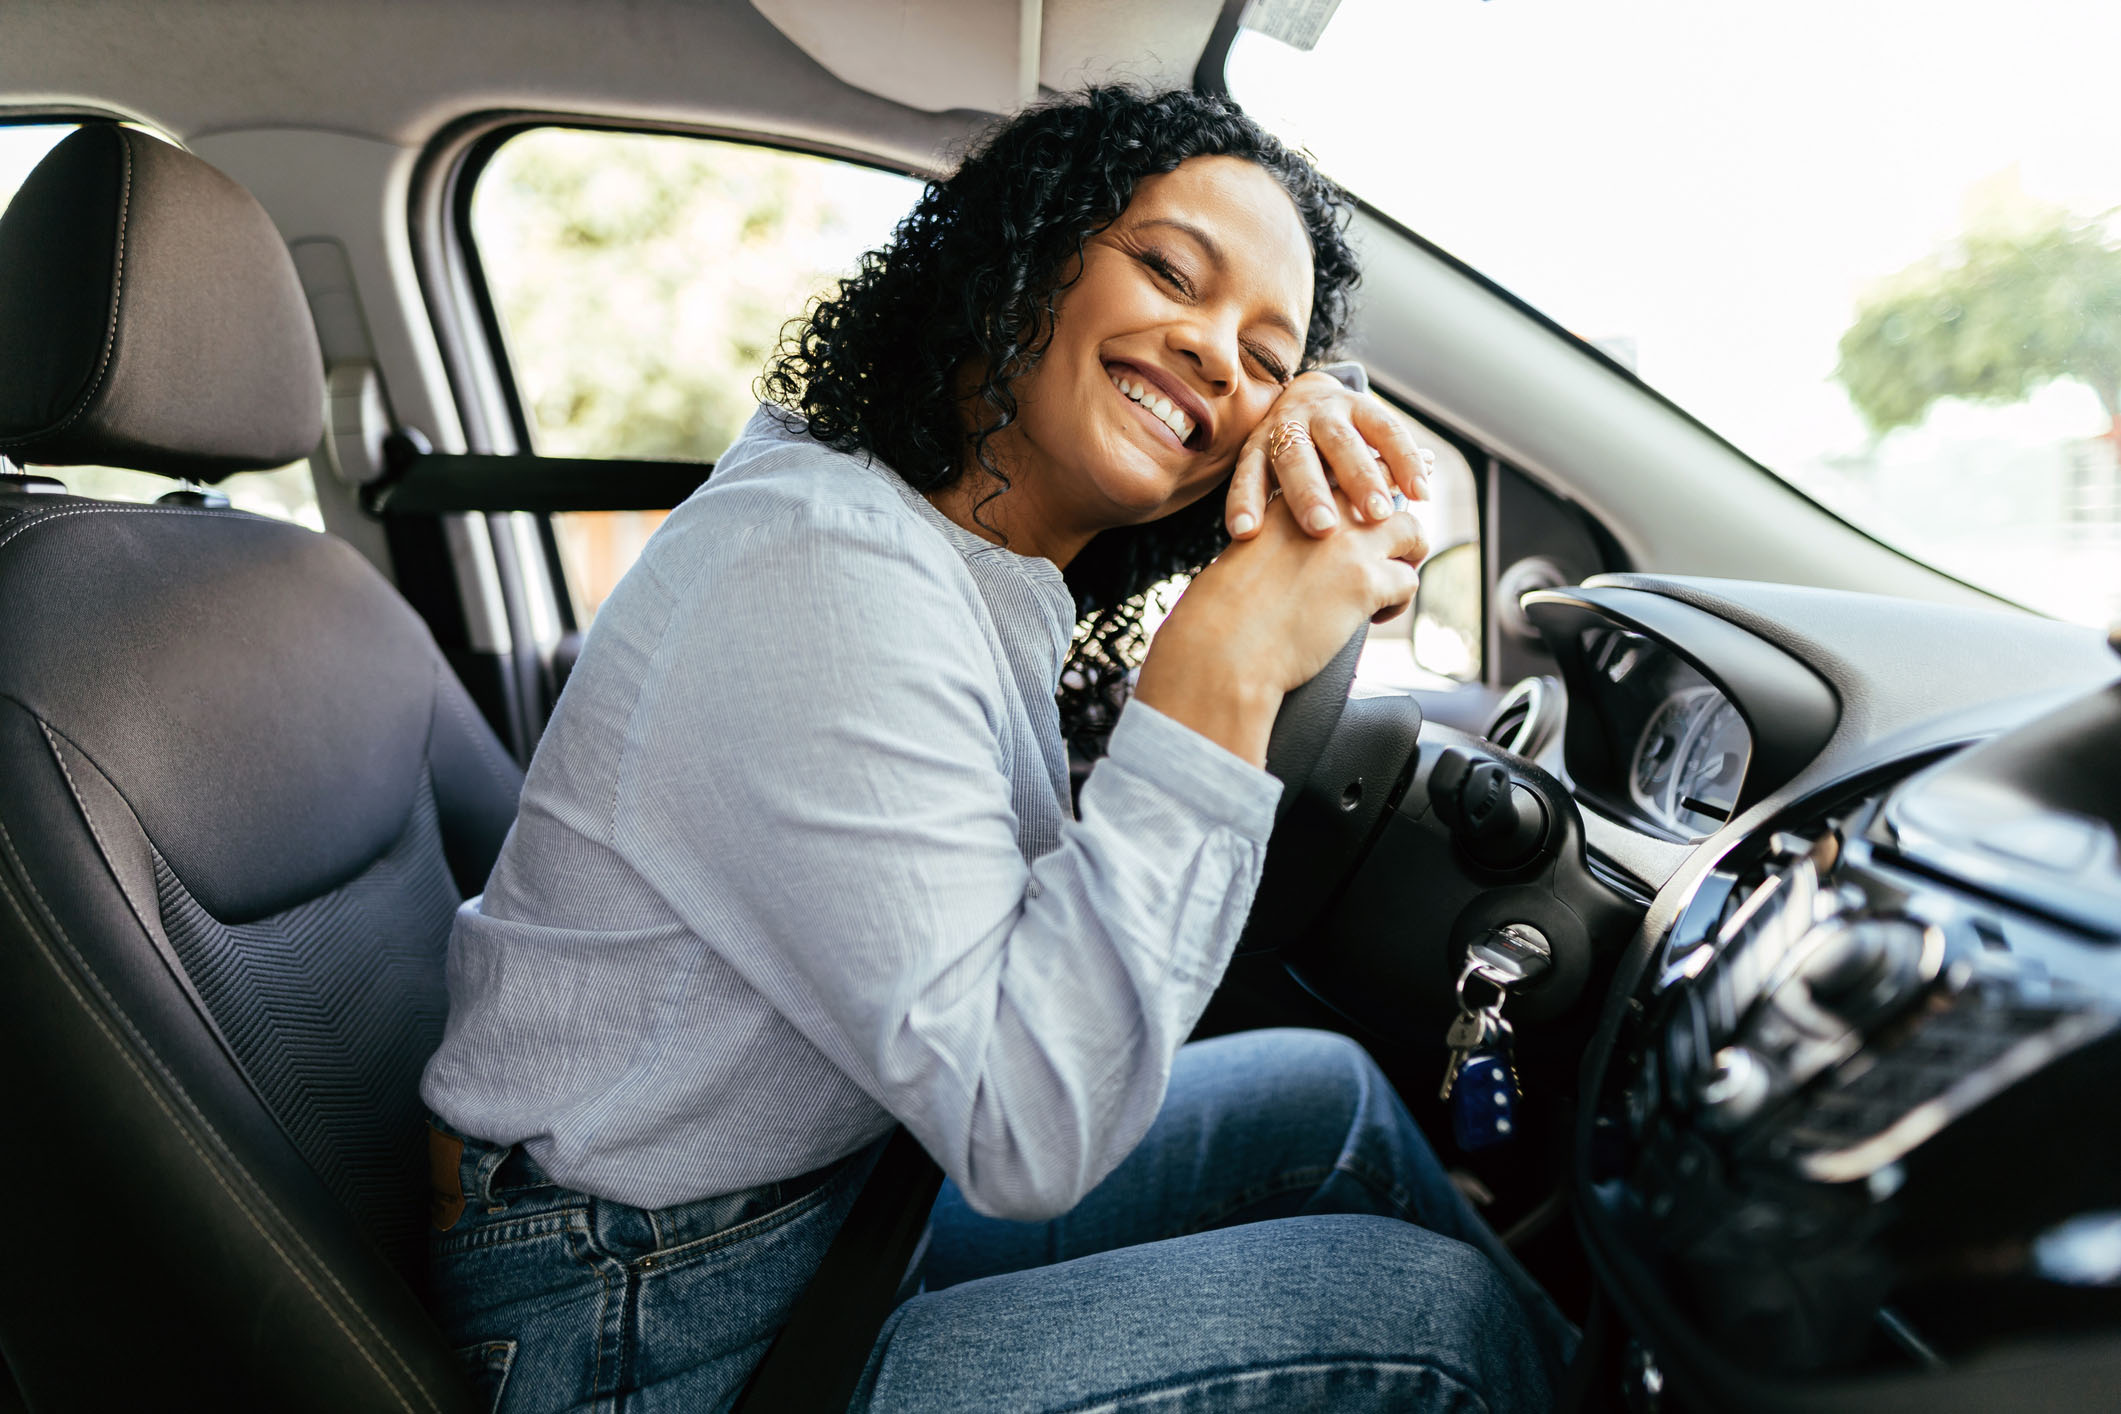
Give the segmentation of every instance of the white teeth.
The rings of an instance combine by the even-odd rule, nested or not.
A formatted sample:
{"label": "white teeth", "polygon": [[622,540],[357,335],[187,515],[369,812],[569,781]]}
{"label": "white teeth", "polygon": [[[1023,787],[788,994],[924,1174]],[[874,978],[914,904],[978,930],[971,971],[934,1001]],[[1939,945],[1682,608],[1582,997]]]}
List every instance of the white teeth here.
{"label": "white teeth", "polygon": [[1183,410],[1147,386],[1125,377],[1114,375],[1113,384],[1127,396],[1144,406],[1169,427],[1182,443],[1193,432],[1193,423]]}

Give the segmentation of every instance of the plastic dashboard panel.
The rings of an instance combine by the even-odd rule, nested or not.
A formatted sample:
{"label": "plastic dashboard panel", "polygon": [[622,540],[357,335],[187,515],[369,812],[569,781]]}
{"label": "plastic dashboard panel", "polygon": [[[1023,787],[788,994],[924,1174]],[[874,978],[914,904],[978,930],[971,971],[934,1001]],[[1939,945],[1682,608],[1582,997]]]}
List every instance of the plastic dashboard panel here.
{"label": "plastic dashboard panel", "polygon": [[[1747,663],[1776,669],[1826,692],[1837,709],[1822,738],[1816,713],[1803,733],[1816,745],[1807,761],[1785,739],[1779,765],[1749,780],[1746,805],[1667,880],[1621,959],[1599,1025],[1584,1055],[1581,1094],[1592,1098],[1607,1089],[1621,1039],[1664,940],[1714,871],[1836,799],[1904,776],[1918,765],[2014,727],[2113,680],[2121,666],[2097,632],[2000,609],[1966,608],[1780,585],[1624,574],[1549,595],[1556,624],[1590,614],[1668,643],[1743,708],[1757,733],[1764,700],[1745,680]],[[2051,1352],[2026,1351],[1934,1376],[1789,1377],[1736,1369],[1701,1338],[1693,1316],[1608,1215],[1597,1157],[1612,1141],[1600,1132],[1595,1102],[1580,1110],[1573,1195],[1586,1250],[1624,1326],[1650,1345],[1671,1386],[1694,1407],[1739,1410],[1949,1410],[2094,1407],[2121,1388],[2121,1344],[2107,1338]]]}
{"label": "plastic dashboard panel", "polygon": [[1841,707],[1833,742],[1804,772],[1804,781],[1826,779],[1855,768],[1879,748],[1990,734],[2114,677],[2117,664],[2099,632],[2002,606],[1972,607],[1794,585],[1708,578],[1621,573],[1587,579],[1581,591],[1635,590],[1683,604],[1738,627],[1808,667],[1828,685]]}
{"label": "plastic dashboard panel", "polygon": [[1826,748],[1840,719],[1839,704],[1831,688],[1806,665],[1755,635],[1700,608],[1641,589],[1604,586],[1536,592],[1524,597],[1525,614],[1540,631],[1571,689],[1567,759],[1577,784],[1624,801],[1626,762],[1613,762],[1596,730],[1600,701],[1584,654],[1586,632],[1618,626],[1653,639],[1690,665],[1731,702],[1743,718],[1752,737],[1752,759],[1736,804],[1741,812],[1792,778]]}

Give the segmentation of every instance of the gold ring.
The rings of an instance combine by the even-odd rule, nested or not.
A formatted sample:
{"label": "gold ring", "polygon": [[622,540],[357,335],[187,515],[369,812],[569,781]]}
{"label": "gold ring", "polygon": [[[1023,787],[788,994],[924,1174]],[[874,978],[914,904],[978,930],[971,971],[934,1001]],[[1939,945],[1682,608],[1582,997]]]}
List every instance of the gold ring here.
{"label": "gold ring", "polygon": [[1295,445],[1313,445],[1307,426],[1295,420],[1281,422],[1271,433],[1267,443],[1267,450],[1270,460],[1277,461]]}

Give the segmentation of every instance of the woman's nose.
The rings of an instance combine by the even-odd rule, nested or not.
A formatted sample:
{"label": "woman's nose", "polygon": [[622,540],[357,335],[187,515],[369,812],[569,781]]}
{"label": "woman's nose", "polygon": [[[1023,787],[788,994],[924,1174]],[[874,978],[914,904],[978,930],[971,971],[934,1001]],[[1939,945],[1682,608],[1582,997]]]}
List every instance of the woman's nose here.
{"label": "woman's nose", "polygon": [[1188,319],[1173,326],[1170,336],[1172,349],[1193,363],[1202,378],[1217,393],[1227,391],[1233,384],[1237,368],[1238,350],[1235,330],[1210,319]]}

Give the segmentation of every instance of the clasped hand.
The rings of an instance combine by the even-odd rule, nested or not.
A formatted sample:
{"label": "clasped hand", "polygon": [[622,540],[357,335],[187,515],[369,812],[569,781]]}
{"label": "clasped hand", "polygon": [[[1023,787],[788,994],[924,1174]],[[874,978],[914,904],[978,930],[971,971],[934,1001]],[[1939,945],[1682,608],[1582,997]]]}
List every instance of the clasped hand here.
{"label": "clasped hand", "polygon": [[[1197,576],[1159,631],[1137,685],[1135,696],[1255,763],[1263,761],[1267,735],[1282,696],[1317,673],[1367,618],[1379,622],[1405,610],[1417,585],[1416,569],[1428,551],[1420,523],[1394,503],[1393,492],[1421,500],[1430,496],[1429,463],[1404,424],[1377,400],[1352,393],[1326,375],[1306,375],[1291,384],[1243,446],[1228,496],[1229,548]],[[1276,429],[1293,420],[1308,432],[1310,444]]]}
{"label": "clasped hand", "polygon": [[1354,520],[1376,523],[1394,511],[1394,490],[1411,500],[1429,500],[1434,454],[1419,445],[1403,420],[1378,398],[1353,392],[1328,374],[1310,371],[1293,379],[1246,441],[1237,460],[1226,502],[1226,525],[1234,541],[1258,534],[1267,504],[1277,493],[1287,502],[1299,525],[1314,536],[1328,536],[1341,523],[1342,511],[1331,493],[1336,486],[1343,492]]}

